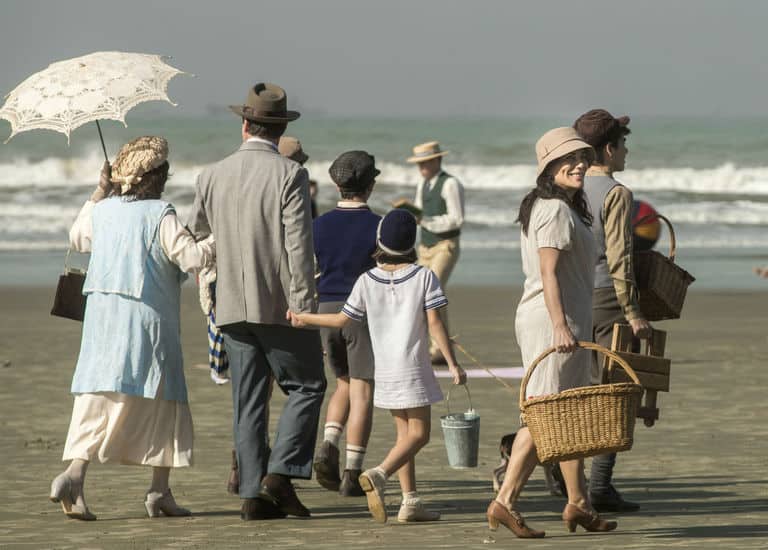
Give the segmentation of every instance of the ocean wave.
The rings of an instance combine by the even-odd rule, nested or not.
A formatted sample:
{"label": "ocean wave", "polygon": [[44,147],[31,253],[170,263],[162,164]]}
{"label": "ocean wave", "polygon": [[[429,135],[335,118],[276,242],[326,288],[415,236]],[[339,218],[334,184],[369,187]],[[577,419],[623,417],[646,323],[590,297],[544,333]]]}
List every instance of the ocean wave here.
{"label": "ocean wave", "polygon": [[[712,169],[680,168],[649,168],[622,172],[617,177],[638,193],[674,192],[698,195],[719,195],[768,196],[768,166],[741,167],[728,163]],[[0,163],[0,187],[52,187],[95,184],[104,158],[94,151],[85,156],[69,158],[52,157],[36,163],[22,157]],[[447,169],[462,181],[466,189],[481,191],[521,191],[531,188],[535,181],[535,166],[522,164],[496,165],[472,164],[450,164]],[[414,187],[422,181],[415,166],[381,161],[378,166],[382,172],[378,179],[383,186],[405,186]],[[205,165],[192,163],[176,162],[171,158],[172,185],[192,186]],[[331,161],[309,161],[306,166],[311,176],[322,185],[332,185],[328,171]]]}

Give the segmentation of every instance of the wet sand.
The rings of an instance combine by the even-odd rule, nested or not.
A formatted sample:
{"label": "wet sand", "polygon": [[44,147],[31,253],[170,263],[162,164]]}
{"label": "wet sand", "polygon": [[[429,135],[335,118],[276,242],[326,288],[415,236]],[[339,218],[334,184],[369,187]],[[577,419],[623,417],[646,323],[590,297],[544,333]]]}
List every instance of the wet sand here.
{"label": "wet sand", "polygon": [[[474,404],[481,416],[480,467],[469,470],[451,470],[447,465],[439,421],[445,404],[434,406],[432,441],[416,459],[420,494],[444,515],[441,522],[420,525],[374,524],[367,513],[364,499],[344,499],[319,487],[314,480],[297,481],[299,495],[313,512],[313,518],[241,522],[238,499],[225,493],[231,445],[231,402],[229,386],[214,386],[206,369],[194,366],[207,360],[204,324],[193,289],[185,288],[182,314],[185,361],[196,435],[195,466],[172,473],[172,486],[179,503],[194,510],[191,518],[146,520],[142,500],[151,475],[148,468],[92,464],[86,486],[89,505],[100,519],[89,524],[66,519],[58,506],[46,500],[50,481],[62,468],[60,460],[73,400],[68,390],[79,346],[80,324],[48,315],[53,289],[0,287],[0,444],[1,454],[0,543],[1,548],[283,548],[310,545],[315,548],[480,548],[492,543],[500,547],[526,544],[505,531],[489,533],[483,515],[492,495],[489,471],[498,463],[498,437],[517,428],[517,397],[492,379],[470,379]],[[540,469],[535,472],[521,499],[521,509],[532,526],[547,530],[547,538],[534,544],[538,548],[764,548],[768,546],[768,406],[766,401],[768,350],[768,293],[690,293],[683,319],[660,324],[668,332],[667,355],[672,358],[672,392],[660,395],[661,418],[653,428],[637,426],[634,450],[619,456],[615,483],[628,499],[639,501],[642,511],[618,516],[619,531],[609,534],[568,534],[559,518],[564,502],[546,493]],[[488,365],[510,368],[521,364],[512,329],[518,288],[450,288],[452,329],[466,348]],[[394,438],[388,413],[377,410],[366,465],[380,459]],[[387,500],[392,517],[400,498],[397,484],[391,481]],[[284,398],[278,394],[273,403],[275,419]]]}

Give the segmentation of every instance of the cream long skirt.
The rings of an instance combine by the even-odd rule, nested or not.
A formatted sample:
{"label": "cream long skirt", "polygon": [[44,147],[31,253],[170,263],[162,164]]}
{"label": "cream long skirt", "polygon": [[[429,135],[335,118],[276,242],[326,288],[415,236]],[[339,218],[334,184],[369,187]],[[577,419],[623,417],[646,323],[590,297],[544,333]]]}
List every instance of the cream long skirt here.
{"label": "cream long skirt", "polygon": [[63,455],[64,462],[74,459],[158,467],[184,467],[192,465],[193,427],[191,413],[188,403],[146,398],[113,392],[75,394],[73,411]]}

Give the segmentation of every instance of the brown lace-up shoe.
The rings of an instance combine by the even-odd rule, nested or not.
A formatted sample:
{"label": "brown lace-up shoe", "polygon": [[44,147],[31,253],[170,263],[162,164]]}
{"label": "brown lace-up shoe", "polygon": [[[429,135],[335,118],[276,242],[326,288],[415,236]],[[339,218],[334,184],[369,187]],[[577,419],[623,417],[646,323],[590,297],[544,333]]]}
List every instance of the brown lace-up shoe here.
{"label": "brown lace-up shoe", "polygon": [[323,441],[316,454],[313,466],[318,483],[323,487],[332,491],[339,491],[341,480],[339,476],[339,449],[333,445],[328,441]]}
{"label": "brown lace-up shoe", "polygon": [[310,511],[301,503],[289,478],[278,474],[269,474],[263,478],[259,498],[270,501],[282,512],[287,515],[291,515],[301,517],[310,517]]}

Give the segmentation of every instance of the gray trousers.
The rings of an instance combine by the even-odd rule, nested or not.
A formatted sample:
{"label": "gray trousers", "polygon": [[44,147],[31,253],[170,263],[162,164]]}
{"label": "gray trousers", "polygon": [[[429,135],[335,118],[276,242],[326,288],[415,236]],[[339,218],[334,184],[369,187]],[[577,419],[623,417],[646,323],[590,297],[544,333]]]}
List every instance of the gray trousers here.
{"label": "gray trousers", "polygon": [[[226,351],[229,356],[233,401],[234,439],[240,478],[239,494],[241,498],[254,498],[258,496],[262,479],[267,473],[306,479],[311,478],[311,468],[320,412],[326,386],[319,334],[317,330],[297,329],[280,325],[255,324],[243,322],[220,327],[223,333]],[[268,446],[268,432],[269,388],[273,378],[288,397],[279,419],[271,453]]]}
{"label": "gray trousers", "polygon": [[[614,323],[627,323],[622,310],[617,300],[615,291],[613,287],[595,289],[593,295],[593,334],[594,342],[610,350],[612,344],[613,328]],[[604,494],[608,492],[612,481],[613,472],[616,460],[616,453],[593,456],[589,486],[589,491],[593,494]],[[601,357],[592,363],[601,371],[603,362]],[[599,384],[600,380],[597,372],[593,372],[593,384]],[[639,351],[639,339],[633,346],[633,351]]]}

